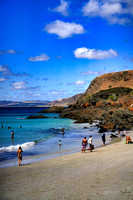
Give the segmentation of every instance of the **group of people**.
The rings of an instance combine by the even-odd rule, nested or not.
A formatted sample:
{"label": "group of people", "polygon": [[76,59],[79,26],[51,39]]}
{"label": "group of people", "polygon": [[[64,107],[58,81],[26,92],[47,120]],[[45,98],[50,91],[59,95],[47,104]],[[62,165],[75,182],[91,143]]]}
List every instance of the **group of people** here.
{"label": "group of people", "polygon": [[[94,148],[94,145],[92,144],[93,140],[92,136],[90,134],[90,138],[89,136],[88,142],[85,136],[84,139],[82,141],[82,150],[81,148],[82,154],[84,152],[85,153],[87,145],[88,146],[89,145],[88,151],[89,150],[91,153]],[[103,144],[104,147],[106,141],[106,137],[105,134],[101,135]]]}
{"label": "group of people", "polygon": [[87,145],[89,145],[89,150],[91,153],[94,147],[93,143],[92,145],[93,139],[91,135],[90,136],[88,142],[85,136],[84,139],[82,141],[82,150],[81,148],[82,154],[84,152],[85,153]]}

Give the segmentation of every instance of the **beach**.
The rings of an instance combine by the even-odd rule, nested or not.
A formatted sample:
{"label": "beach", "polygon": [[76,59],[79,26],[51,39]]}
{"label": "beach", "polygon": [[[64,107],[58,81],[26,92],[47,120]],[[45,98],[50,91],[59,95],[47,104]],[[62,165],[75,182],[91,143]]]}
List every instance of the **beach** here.
{"label": "beach", "polygon": [[[117,142],[97,148],[91,153],[88,150],[85,154],[80,152],[61,156],[59,157],[51,158],[40,162],[5,168],[0,168],[0,199],[3,200],[58,200],[103,200],[133,200],[133,162],[132,158],[133,152],[133,144],[124,144],[125,138],[122,138],[121,142]],[[133,139],[133,132],[129,130],[128,135]]]}

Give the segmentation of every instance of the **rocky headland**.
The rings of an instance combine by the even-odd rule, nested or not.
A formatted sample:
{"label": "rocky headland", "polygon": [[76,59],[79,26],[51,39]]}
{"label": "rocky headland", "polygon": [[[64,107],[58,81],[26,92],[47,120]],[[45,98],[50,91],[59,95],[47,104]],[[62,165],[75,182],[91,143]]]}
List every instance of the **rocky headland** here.
{"label": "rocky headland", "polygon": [[86,91],[81,95],[79,97],[75,103],[69,104],[68,108],[60,107],[55,106],[46,111],[45,110],[41,112],[55,112],[60,113],[60,116],[64,118],[70,118],[75,120],[75,123],[91,123],[97,120],[97,125],[99,128],[99,132],[104,132],[109,130],[112,131],[121,130],[128,129],[126,130],[132,129],[133,125],[133,69],[132,70],[120,72],[105,74],[98,77],[93,80]]}

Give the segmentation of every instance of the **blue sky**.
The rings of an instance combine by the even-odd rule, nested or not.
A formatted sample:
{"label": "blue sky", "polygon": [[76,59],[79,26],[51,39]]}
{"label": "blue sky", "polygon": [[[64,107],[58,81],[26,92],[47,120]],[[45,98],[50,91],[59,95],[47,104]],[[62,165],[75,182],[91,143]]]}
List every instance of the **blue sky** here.
{"label": "blue sky", "polygon": [[50,101],[69,97],[84,92],[94,78],[105,73],[128,70],[133,70],[133,0],[78,0],[56,0],[52,1],[42,0],[1,0],[0,3],[0,62],[0,100],[11,100],[15,101],[30,100],[48,100]]}

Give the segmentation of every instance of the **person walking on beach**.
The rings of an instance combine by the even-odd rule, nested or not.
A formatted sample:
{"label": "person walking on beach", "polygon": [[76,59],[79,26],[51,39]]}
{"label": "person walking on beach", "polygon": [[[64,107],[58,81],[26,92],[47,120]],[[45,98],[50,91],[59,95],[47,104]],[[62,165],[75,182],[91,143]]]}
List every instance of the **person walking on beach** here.
{"label": "person walking on beach", "polygon": [[102,137],[103,146],[105,146],[106,138],[104,133],[101,137]]}
{"label": "person walking on beach", "polygon": [[18,163],[19,167],[22,161],[22,153],[23,151],[20,145],[19,148],[17,151]]}
{"label": "person walking on beach", "polygon": [[93,140],[91,134],[88,141],[89,147],[89,151],[92,152],[92,142]]}
{"label": "person walking on beach", "polygon": [[12,131],[11,136],[12,140],[14,137],[14,132]]}
{"label": "person walking on beach", "polygon": [[82,154],[84,152],[85,154],[87,144],[87,140],[85,136],[84,139],[82,141],[82,150],[81,148]]}

